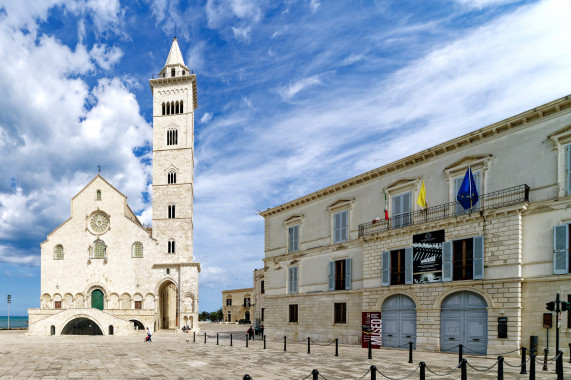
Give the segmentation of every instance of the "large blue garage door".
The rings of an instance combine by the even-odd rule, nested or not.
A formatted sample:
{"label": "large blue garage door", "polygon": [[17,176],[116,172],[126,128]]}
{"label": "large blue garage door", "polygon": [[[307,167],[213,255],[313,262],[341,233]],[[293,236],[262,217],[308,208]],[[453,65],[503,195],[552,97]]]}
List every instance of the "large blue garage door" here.
{"label": "large blue garage door", "polygon": [[398,294],[388,298],[384,303],[382,309],[382,345],[385,347],[397,347],[408,348],[407,343],[412,341],[415,348],[416,340],[416,309],[415,304],[408,296]]}

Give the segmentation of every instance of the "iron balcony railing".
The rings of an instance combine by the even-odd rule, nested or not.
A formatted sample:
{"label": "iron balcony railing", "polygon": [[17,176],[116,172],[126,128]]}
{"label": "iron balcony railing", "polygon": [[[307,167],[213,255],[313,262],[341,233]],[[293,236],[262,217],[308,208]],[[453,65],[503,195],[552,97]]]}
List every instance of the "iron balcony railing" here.
{"label": "iron balcony railing", "polygon": [[479,202],[471,209],[465,210],[458,201],[435,206],[409,213],[394,216],[386,220],[375,220],[371,222],[363,223],[358,226],[358,233],[359,237],[374,234],[392,229],[400,228],[429,222],[485,210],[495,209],[529,201],[529,187],[525,184],[493,192],[479,196]]}

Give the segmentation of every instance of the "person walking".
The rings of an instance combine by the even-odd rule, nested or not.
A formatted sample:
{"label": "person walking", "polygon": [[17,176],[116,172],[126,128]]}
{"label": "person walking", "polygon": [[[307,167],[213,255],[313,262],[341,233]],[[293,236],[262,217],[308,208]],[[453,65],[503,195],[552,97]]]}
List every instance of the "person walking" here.
{"label": "person walking", "polygon": [[253,340],[254,338],[254,331],[252,327],[253,326],[250,326],[247,332],[250,340]]}
{"label": "person walking", "polygon": [[151,338],[152,334],[152,332],[148,326],[147,329],[147,337],[145,338],[145,342],[152,342]]}

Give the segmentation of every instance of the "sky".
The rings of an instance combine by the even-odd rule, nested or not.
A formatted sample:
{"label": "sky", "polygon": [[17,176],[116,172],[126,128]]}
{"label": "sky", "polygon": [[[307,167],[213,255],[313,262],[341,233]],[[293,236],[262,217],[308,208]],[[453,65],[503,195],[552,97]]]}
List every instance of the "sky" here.
{"label": "sky", "polygon": [[175,33],[187,66],[197,75],[198,108],[195,112],[195,164],[194,257],[200,265],[199,311],[213,311],[222,306],[221,290],[252,287],[254,269],[264,267],[264,221],[256,212],[284,203],[571,93],[571,2],[567,0],[392,0],[350,1],[302,0],[171,0],[0,0],[0,315],[7,315],[6,294],[12,294],[11,314],[23,314],[40,304],[40,242],[70,216],[70,199],[96,175],[100,164],[103,177],[128,197],[129,204],[144,224],[152,223],[152,98],[148,80],[163,68]]}

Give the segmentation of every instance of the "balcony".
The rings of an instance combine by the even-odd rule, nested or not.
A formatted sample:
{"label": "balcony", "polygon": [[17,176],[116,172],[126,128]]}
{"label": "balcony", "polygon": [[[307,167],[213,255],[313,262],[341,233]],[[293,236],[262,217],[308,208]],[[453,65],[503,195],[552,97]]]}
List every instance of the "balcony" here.
{"label": "balcony", "polygon": [[496,209],[529,201],[529,187],[525,184],[481,195],[477,204],[472,209],[466,210],[457,201],[435,206],[413,212],[392,217],[387,220],[383,220],[361,224],[358,227],[358,236],[360,237],[375,234],[393,229],[401,228],[413,225],[417,225],[443,219],[481,211]]}

